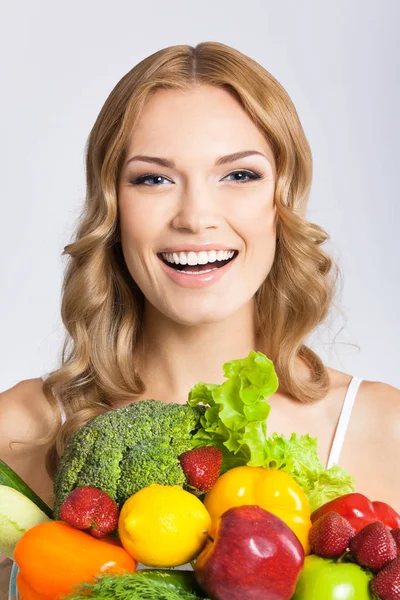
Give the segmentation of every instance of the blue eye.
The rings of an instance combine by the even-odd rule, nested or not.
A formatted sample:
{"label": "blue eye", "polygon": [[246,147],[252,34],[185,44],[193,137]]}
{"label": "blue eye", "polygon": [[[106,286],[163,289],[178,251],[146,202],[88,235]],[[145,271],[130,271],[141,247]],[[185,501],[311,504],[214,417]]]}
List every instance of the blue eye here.
{"label": "blue eye", "polygon": [[[236,183],[243,184],[252,181],[265,178],[262,174],[258,172],[245,170],[238,170],[230,173],[226,177],[233,175],[235,176],[240,174],[244,174],[248,179],[242,179],[230,180]],[[155,187],[159,186],[158,183],[154,185],[146,183],[149,180],[168,180],[163,176],[156,174],[148,174],[140,177],[135,180],[129,181],[133,185],[146,185],[150,187]]]}
{"label": "blue eye", "polygon": [[233,180],[237,183],[246,183],[253,180],[263,179],[263,175],[261,173],[257,172],[250,171],[244,170],[237,170],[239,171],[234,171],[227,176],[233,175],[246,174],[244,175],[250,179],[246,179],[248,180],[239,179]]}
{"label": "blue eye", "polygon": [[[135,180],[129,182],[133,184],[134,185],[141,185],[145,184],[146,181],[150,179],[166,179],[166,178],[160,175],[153,174],[149,174],[140,177]],[[149,186],[152,187],[154,186]]]}

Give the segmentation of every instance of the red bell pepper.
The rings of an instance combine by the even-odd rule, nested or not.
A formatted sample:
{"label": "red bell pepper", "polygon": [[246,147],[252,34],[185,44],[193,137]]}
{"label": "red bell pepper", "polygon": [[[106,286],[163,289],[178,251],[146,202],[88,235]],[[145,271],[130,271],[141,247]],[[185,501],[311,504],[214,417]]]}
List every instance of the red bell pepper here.
{"label": "red bell pepper", "polygon": [[356,533],[371,522],[381,521],[390,528],[396,528],[400,527],[400,515],[390,506],[383,502],[377,501],[371,502],[365,495],[358,493],[351,493],[339,497],[326,503],[314,511],[311,516],[311,520],[313,523],[324,514],[330,511],[336,512],[348,520],[353,527]]}
{"label": "red bell pepper", "polygon": [[378,501],[373,501],[372,503],[376,514],[379,520],[386,524],[390,529],[395,529],[400,527],[400,515],[389,505],[384,502]]}

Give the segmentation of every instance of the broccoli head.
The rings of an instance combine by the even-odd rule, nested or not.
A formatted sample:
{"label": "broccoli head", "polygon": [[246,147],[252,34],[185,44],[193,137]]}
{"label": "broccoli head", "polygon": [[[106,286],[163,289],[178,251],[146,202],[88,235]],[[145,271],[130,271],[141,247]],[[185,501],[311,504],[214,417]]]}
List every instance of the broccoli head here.
{"label": "broccoli head", "polygon": [[134,493],[153,483],[164,485],[184,485],[185,479],[178,457],[184,452],[192,448],[191,438],[201,426],[200,421],[206,407],[200,406],[193,407],[174,403],[166,403],[156,400],[143,400],[118,409],[112,410],[95,417],[71,436],[60,462],[54,481],[54,494],[55,498],[54,517],[59,518],[59,510],[63,502],[73,489],[79,486],[90,485],[100,488],[110,495],[120,506]]}

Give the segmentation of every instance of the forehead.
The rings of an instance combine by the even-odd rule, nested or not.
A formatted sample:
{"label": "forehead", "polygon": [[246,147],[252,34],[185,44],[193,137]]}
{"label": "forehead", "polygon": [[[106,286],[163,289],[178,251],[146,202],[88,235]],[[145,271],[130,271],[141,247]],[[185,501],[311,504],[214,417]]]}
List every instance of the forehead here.
{"label": "forehead", "polygon": [[224,89],[209,85],[197,85],[187,90],[158,90],[145,104],[139,119],[128,140],[128,153],[141,153],[172,158],[176,160],[187,157],[214,161],[216,156],[249,149],[258,150],[268,155],[270,162],[274,162],[273,152],[263,132],[258,128],[233,95]]}

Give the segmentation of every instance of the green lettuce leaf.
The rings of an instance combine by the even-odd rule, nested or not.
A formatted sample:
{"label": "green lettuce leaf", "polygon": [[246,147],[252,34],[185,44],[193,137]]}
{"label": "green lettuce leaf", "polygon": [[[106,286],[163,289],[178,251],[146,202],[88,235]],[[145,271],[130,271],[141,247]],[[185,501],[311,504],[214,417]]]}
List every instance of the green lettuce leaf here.
{"label": "green lettuce leaf", "polygon": [[248,357],[226,363],[223,368],[226,380],[222,385],[199,383],[189,391],[188,405],[193,406],[204,404],[208,407],[201,419],[201,427],[192,438],[192,447],[209,446],[216,446],[224,453],[221,474],[234,467],[246,465],[281,469],[289,473],[300,485],[308,497],[312,511],[329,500],[341,495],[354,491],[354,480],[342,467],[335,465],[326,471],[319,459],[317,449],[317,439],[307,435],[292,434],[289,439],[276,433],[267,437],[267,421],[271,408],[266,399],[278,390],[278,380],[272,361],[260,352],[251,351]]}
{"label": "green lettuce leaf", "polygon": [[328,501],[338,496],[353,492],[355,488],[355,481],[342,467],[335,465],[326,470],[319,459],[317,449],[317,439],[307,435],[298,436],[294,432],[288,440],[285,436],[274,433],[267,440],[264,448],[265,454],[265,467],[282,469],[290,474],[302,488],[308,497],[312,511]]}
{"label": "green lettuce leaf", "polygon": [[235,466],[248,464],[254,466],[262,466],[264,461],[263,445],[266,439],[266,425],[271,406],[265,400],[278,389],[278,381],[273,364],[263,353],[251,351],[247,358],[236,360],[226,363],[223,368],[226,380],[222,385],[199,383],[192,388],[189,393],[188,404],[193,407],[200,403],[209,406],[201,420],[202,427],[194,436],[192,442],[194,447],[209,445],[213,445],[219,448],[223,452],[224,458],[222,473]]}

